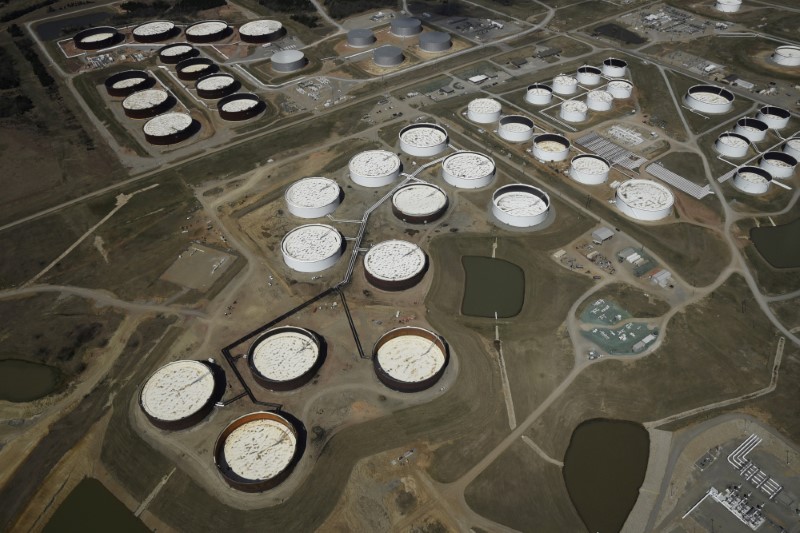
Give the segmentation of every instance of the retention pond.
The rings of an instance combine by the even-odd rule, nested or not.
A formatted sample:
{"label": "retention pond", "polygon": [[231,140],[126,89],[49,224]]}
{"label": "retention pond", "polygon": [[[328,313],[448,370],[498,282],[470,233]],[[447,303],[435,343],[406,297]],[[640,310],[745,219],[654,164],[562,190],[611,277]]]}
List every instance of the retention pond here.
{"label": "retention pond", "polygon": [[766,261],[776,268],[793,268],[800,267],[800,217],[790,223],[777,226],[763,226],[751,229],[750,236],[756,248]]}
{"label": "retention pond", "polygon": [[494,258],[478,256],[463,256],[462,261],[465,272],[465,290],[462,305],[462,314],[472,316],[494,318],[496,312],[498,318],[506,318],[516,316],[521,310],[524,302],[525,284],[524,272],[519,266],[507,261]]}
{"label": "retention pond", "polygon": [[112,531],[116,533],[145,533],[149,531],[141,521],[99,481],[93,478],[84,478],[73,490],[55,512],[43,530],[44,533]]}
{"label": "retention pond", "polygon": [[615,533],[620,531],[636,501],[645,475],[649,453],[649,434],[642,425],[627,421],[600,419],[594,419],[582,423],[574,431],[565,456],[563,472],[566,486],[572,502],[590,532]]}
{"label": "retention pond", "polygon": [[17,359],[0,360],[0,399],[15,402],[26,402],[36,400],[49,394],[57,388],[60,377],[59,370],[50,366]]}

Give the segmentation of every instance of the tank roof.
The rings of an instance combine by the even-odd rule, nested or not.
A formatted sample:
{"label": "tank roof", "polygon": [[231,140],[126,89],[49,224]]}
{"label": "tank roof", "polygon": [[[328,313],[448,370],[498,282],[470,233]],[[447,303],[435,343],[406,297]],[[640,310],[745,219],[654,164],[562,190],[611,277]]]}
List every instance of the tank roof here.
{"label": "tank roof", "polygon": [[599,156],[589,155],[579,155],[572,159],[571,165],[576,169],[588,174],[602,174],[609,171],[610,167],[607,161]]}
{"label": "tank roof", "polygon": [[311,208],[323,207],[330,204],[338,199],[341,192],[341,189],[335,181],[324,177],[308,177],[295,182],[287,191],[285,196],[287,201],[292,204],[297,206]]}
{"label": "tank roof", "polygon": [[195,49],[194,47],[188,44],[180,43],[178,44],[170,45],[166,47],[161,50],[160,55],[167,57],[178,56],[189,52]]}
{"label": "tank roof", "polygon": [[283,27],[281,22],[274,20],[263,19],[248,22],[239,27],[239,33],[242,34],[255,36],[266,35],[280,31]]}
{"label": "tank roof", "polygon": [[418,216],[429,215],[435,213],[446,206],[448,200],[445,192],[433,185],[424,183],[412,184],[401,188],[393,196],[392,201],[396,208],[403,213],[410,216]]}
{"label": "tank roof", "polygon": [[330,226],[321,224],[309,224],[295,228],[287,233],[282,242],[282,249],[284,253],[298,261],[313,262],[331,257],[339,251],[342,245],[342,236],[336,229]]}
{"label": "tank roof", "polygon": [[235,78],[230,75],[222,73],[217,74],[212,74],[198,80],[196,87],[197,89],[210,91],[225,88],[236,82]]}
{"label": "tank roof", "polygon": [[223,451],[226,463],[236,475],[248,480],[265,480],[273,478],[282,472],[292,462],[297,446],[297,438],[291,429],[278,421],[266,418],[262,418],[249,421],[234,429],[225,439]]}
{"label": "tank roof", "polygon": [[442,369],[446,361],[444,353],[436,342],[422,336],[410,332],[391,339],[378,348],[377,355],[378,362],[381,368],[394,379],[402,382],[413,383],[423,381],[433,376]]}
{"label": "tank roof", "polygon": [[480,179],[495,172],[495,165],[493,160],[486,155],[475,152],[459,152],[448,157],[443,161],[442,165],[445,170],[452,175],[464,179]]}
{"label": "tank roof", "polygon": [[305,57],[302,51],[296,50],[283,50],[277,52],[272,55],[271,61],[274,63],[293,63],[301,60]]}
{"label": "tank roof", "polygon": [[470,111],[482,113],[490,113],[499,112],[501,109],[501,104],[496,100],[489,98],[477,98],[469,102],[468,107]]}
{"label": "tank roof", "polygon": [[424,269],[426,264],[426,257],[423,251],[415,244],[400,240],[387,240],[372,246],[365,256],[364,261],[365,268],[370,274],[379,279],[389,281],[399,281],[411,278]]}
{"label": "tank roof", "polygon": [[159,105],[166,101],[169,97],[169,95],[166,91],[159,89],[149,89],[140,91],[131,94],[122,101],[123,108],[131,110],[142,110],[151,108]]}
{"label": "tank roof", "polygon": [[674,197],[671,191],[666,187],[652,180],[636,179],[630,179],[620,185],[617,189],[617,194],[625,203],[631,207],[645,211],[655,211],[663,209],[670,206],[674,203]]}
{"label": "tank roof", "polygon": [[168,136],[177,133],[186,129],[192,124],[192,119],[190,115],[184,113],[174,112],[170,112],[155,117],[149,120],[144,126],[144,133],[155,137]]}
{"label": "tank roof", "polygon": [[186,30],[186,35],[199,36],[204,36],[222,32],[228,28],[228,24],[223,21],[202,21],[189,26]]}
{"label": "tank roof", "polygon": [[257,341],[252,352],[253,364],[257,371],[266,378],[275,381],[288,381],[301,376],[312,368],[320,355],[319,347],[314,341],[310,334],[295,330],[279,331],[272,334],[268,333]]}
{"label": "tank roof", "polygon": [[514,187],[512,190],[502,193],[494,198],[493,202],[499,209],[508,214],[514,216],[534,216],[545,212],[549,207],[549,202],[546,195],[541,191],[537,189],[541,196],[532,190],[527,191]]}
{"label": "tank roof", "polygon": [[140,25],[133,29],[133,35],[146,36],[157,35],[169,32],[175,28],[175,24],[169,21],[152,21]]}
{"label": "tank roof", "polygon": [[409,145],[421,148],[439,145],[447,140],[447,134],[439,127],[423,125],[414,125],[414,127],[407,127],[400,135],[402,141]]}
{"label": "tank roof", "polygon": [[210,367],[201,362],[188,360],[179,360],[167,364],[157,370],[146,382],[141,392],[141,403],[146,413],[159,420],[168,421],[176,421],[189,417],[204,407],[212,397],[215,385],[214,375]]}
{"label": "tank roof", "polygon": [[384,150],[370,150],[361,152],[352,158],[349,163],[349,169],[359,175],[367,177],[382,177],[391,174],[399,169],[400,165],[400,160],[395,153]]}

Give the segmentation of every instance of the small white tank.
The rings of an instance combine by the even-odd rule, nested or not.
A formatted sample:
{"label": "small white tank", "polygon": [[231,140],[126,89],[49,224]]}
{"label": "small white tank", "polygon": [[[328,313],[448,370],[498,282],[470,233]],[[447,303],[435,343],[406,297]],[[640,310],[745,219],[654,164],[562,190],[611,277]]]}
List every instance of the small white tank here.
{"label": "small white tank", "polygon": [[475,123],[484,124],[492,123],[499,120],[501,111],[501,104],[496,100],[489,98],[478,98],[473,100],[468,104],[467,113],[468,119]]}
{"label": "small white tank", "polygon": [[745,117],[738,120],[734,129],[734,132],[745,137],[752,142],[758,142],[765,139],[768,128],[767,124],[757,119]]}
{"label": "small white tank", "polygon": [[576,78],[572,76],[564,74],[560,74],[554,78],[552,88],[554,93],[560,95],[571,95],[577,93],[578,83]]}
{"label": "small white tank", "polygon": [[553,95],[553,89],[551,86],[541,83],[537,83],[528,86],[526,92],[525,101],[533,105],[540,106],[547,105],[551,103]]}
{"label": "small white tank", "polygon": [[574,180],[580,183],[588,185],[598,185],[604,183],[608,179],[610,168],[610,164],[603,158],[599,156],[587,154],[583,154],[573,158],[570,165],[569,176]]}
{"label": "small white tank", "polygon": [[621,79],[615,79],[608,82],[606,89],[615,99],[626,99],[631,97],[633,88],[633,84],[627,80]]}
{"label": "small white tank", "polygon": [[561,103],[559,116],[563,120],[574,123],[586,121],[588,109],[587,104],[581,101],[573,100],[568,100]]}
{"label": "small white tank", "polygon": [[598,111],[603,112],[611,110],[614,98],[609,92],[600,90],[594,90],[587,93],[586,102],[588,108],[594,111]]}
{"label": "small white tank", "polygon": [[759,164],[760,167],[770,173],[772,177],[782,179],[791,178],[798,163],[797,159],[791,155],[784,152],[771,151],[763,154]]}
{"label": "small white tank", "polygon": [[715,143],[715,148],[717,152],[723,155],[734,158],[741,158],[746,156],[750,145],[749,143],[749,139],[739,134],[730,132],[725,132],[719,136]]}
{"label": "small white tank", "polygon": [[583,65],[577,69],[576,78],[580,84],[592,86],[597,85],[601,82],[601,69],[590,65]]}
{"label": "small white tank", "polygon": [[796,159],[800,160],[800,137],[794,137],[787,140],[784,144],[782,150],[785,153],[795,158]]}
{"label": "small white tank", "polygon": [[733,178],[733,183],[734,187],[743,192],[750,194],[762,194],[768,191],[772,178],[769,172],[761,168],[749,166],[743,166],[738,168]]}
{"label": "small white tank", "polygon": [[534,124],[532,120],[526,117],[519,115],[508,115],[499,120],[498,135],[505,140],[512,142],[524,142],[528,141],[532,138],[534,130]]}
{"label": "small white tank", "polygon": [[718,11],[726,13],[733,13],[738,12],[742,4],[742,0],[716,0],[715,7]]}
{"label": "small white tank", "polygon": [[619,78],[624,77],[627,73],[628,64],[624,60],[612,57],[603,61],[602,70],[603,75],[610,78]]}
{"label": "small white tank", "polygon": [[781,46],[777,47],[771,57],[774,63],[784,66],[793,67],[800,67],[800,47],[788,45],[789,46]]}
{"label": "small white tank", "polygon": [[569,155],[570,141],[566,138],[557,134],[541,134],[534,138],[532,150],[532,154],[537,160],[548,162],[556,162],[565,161]]}
{"label": "small white tank", "polygon": [[768,127],[772,129],[781,129],[787,126],[791,115],[788,110],[774,106],[763,106],[760,110],[756,118],[767,124]]}

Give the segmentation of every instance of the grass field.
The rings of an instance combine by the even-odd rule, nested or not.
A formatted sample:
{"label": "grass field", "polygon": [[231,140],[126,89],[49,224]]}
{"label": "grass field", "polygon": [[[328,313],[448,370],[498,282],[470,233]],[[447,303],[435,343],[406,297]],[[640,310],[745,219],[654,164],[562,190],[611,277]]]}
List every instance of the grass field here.
{"label": "grass field", "polygon": [[576,317],[580,317],[583,312],[597,299],[604,299],[608,301],[612,301],[636,318],[652,318],[664,315],[670,308],[668,303],[633,286],[623,283],[614,283],[599,290],[587,298],[576,310]]}

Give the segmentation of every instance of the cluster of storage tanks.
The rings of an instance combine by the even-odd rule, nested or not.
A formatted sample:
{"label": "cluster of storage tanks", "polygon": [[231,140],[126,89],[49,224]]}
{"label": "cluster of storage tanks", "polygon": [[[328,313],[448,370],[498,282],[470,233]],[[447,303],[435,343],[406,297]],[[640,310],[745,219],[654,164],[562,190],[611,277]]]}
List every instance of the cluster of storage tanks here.
{"label": "cluster of storage tanks", "polygon": [[[617,58],[607,58],[600,67],[585,65],[578,68],[575,75],[565,74],[558,74],[550,84],[542,83],[535,83],[526,87],[525,102],[535,106],[548,106],[552,104],[554,95],[562,99],[559,110],[559,117],[566,122],[576,123],[586,121],[589,111],[605,112],[612,109],[614,100],[631,98],[634,85],[624,77],[628,72],[627,62]],[[584,100],[575,99],[580,89],[586,89]]]}
{"label": "cluster of storage tanks", "polygon": [[762,194],[768,191],[773,178],[783,179],[790,178],[795,172],[800,154],[800,139],[794,138],[787,139],[778,150],[760,152],[757,146],[758,142],[766,141],[769,130],[780,130],[787,126],[791,117],[789,111],[779,107],[767,105],[761,108],[755,117],[744,117],[737,120],[732,131],[726,131],[719,135],[714,145],[716,152],[729,159],[744,159],[751,155],[750,147],[757,156],[749,158],[753,163],[740,166],[733,175],[732,184],[740,191],[751,194]]}
{"label": "cluster of storage tanks", "polygon": [[[401,38],[412,37],[417,37],[418,47],[421,51],[434,54],[448,51],[452,46],[452,39],[449,33],[438,31],[428,31],[423,33],[422,23],[419,19],[412,17],[397,17],[391,21],[389,31],[392,36]],[[406,59],[401,47],[390,45],[384,45],[373,50],[372,57],[375,65],[386,68],[391,68],[401,65]],[[347,45],[353,48],[366,48],[374,45],[377,41],[375,34],[371,29],[363,28],[357,28],[347,31]]]}

